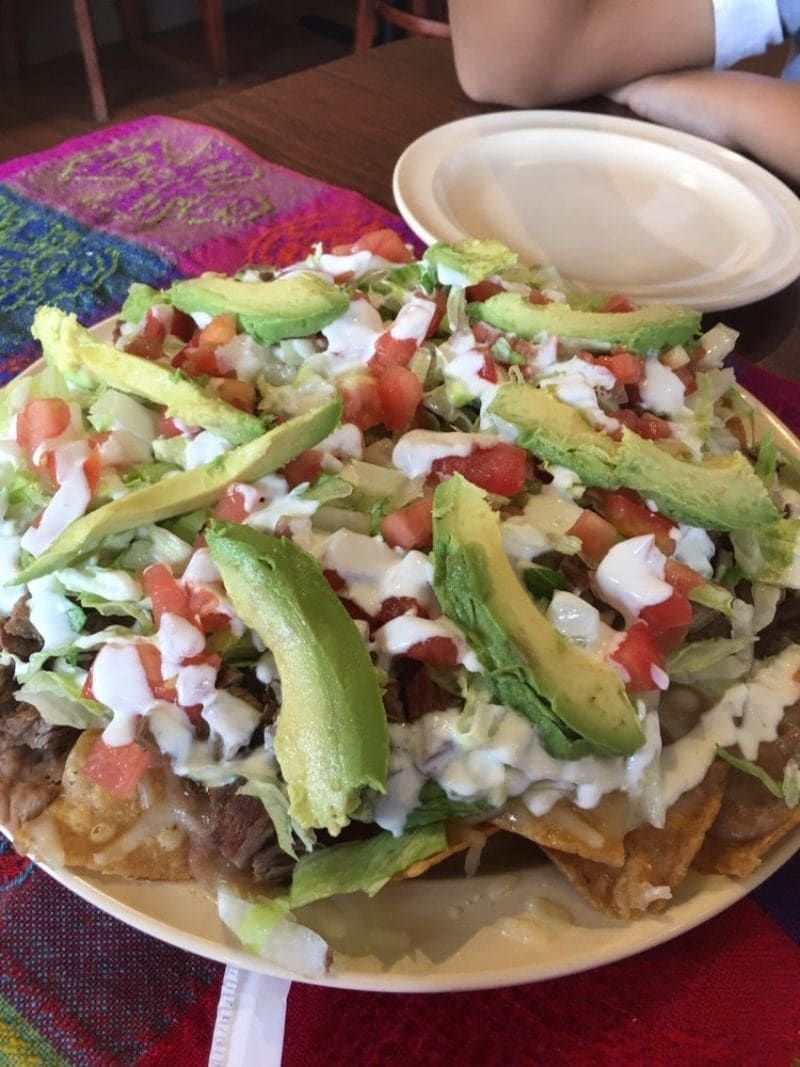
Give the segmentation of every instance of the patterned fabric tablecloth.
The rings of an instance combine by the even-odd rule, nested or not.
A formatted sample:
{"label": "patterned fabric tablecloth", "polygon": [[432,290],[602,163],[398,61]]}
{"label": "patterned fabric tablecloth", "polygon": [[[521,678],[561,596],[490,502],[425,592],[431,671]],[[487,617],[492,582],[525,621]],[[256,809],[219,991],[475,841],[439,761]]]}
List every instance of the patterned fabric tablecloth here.
{"label": "patterned fabric tablecloth", "polygon": [[[757,1065],[792,1067],[800,1058],[800,855],[755,893],[704,926],[638,957],[580,975],[505,990],[422,996],[346,992],[294,984],[288,997],[283,1065],[479,1064],[490,1065]],[[210,269],[228,271],[247,263],[286,263],[305,255],[312,241],[344,242],[381,225],[414,239],[399,219],[353,192],[332,187],[265,162],[220,132],[156,116],[74,140],[47,152],[0,166],[0,382],[21,371],[36,355],[28,333],[34,310],[42,302],[56,303],[89,325],[115,311],[134,279],[161,287],[173,278]],[[0,1065],[200,1067],[208,1058],[224,967],[142,935],[70,894],[0,838]],[[800,389],[749,365],[740,367],[742,381],[796,430],[800,430]]]}

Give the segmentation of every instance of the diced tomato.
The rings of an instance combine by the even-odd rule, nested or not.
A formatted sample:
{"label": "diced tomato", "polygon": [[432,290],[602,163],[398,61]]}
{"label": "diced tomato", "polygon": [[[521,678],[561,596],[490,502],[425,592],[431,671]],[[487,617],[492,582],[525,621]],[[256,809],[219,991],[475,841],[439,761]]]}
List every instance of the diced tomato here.
{"label": "diced tomato", "polygon": [[[641,416],[630,408],[621,408],[612,416],[643,439],[652,440],[664,439],[672,436],[672,428],[667,421],[649,412],[644,412]],[[616,439],[621,439],[622,433],[621,429],[610,435]]]}
{"label": "diced tomato", "polygon": [[636,305],[626,297],[620,294],[614,294],[609,296],[604,305],[598,311],[609,313],[622,313],[636,310]]}
{"label": "diced tomato", "polygon": [[250,512],[246,504],[247,498],[245,494],[236,484],[228,485],[224,493],[215,506],[212,512],[212,517],[224,521],[236,523],[242,523]]}
{"label": "diced tomato", "polygon": [[466,299],[470,302],[482,302],[503,291],[503,287],[499,284],[488,280],[482,280],[482,281],[467,287],[465,291]]}
{"label": "diced tomato", "polygon": [[136,643],[136,648],[145,673],[148,685],[156,699],[174,703],[176,696],[174,684],[166,683],[163,678],[161,656],[158,648],[154,645],[144,641]]}
{"label": "diced tomato", "polygon": [[164,354],[163,345],[163,339],[153,335],[139,333],[126,342],[124,348],[125,352],[150,361],[156,361],[162,358]]}
{"label": "diced tomato", "polygon": [[397,365],[406,367],[414,355],[418,347],[416,341],[412,338],[395,338],[389,330],[387,330],[378,337],[376,342],[374,352],[368,363],[369,370],[378,378],[391,367]]}
{"label": "diced tomato", "polygon": [[409,613],[413,614],[419,617],[428,617],[426,613],[418,601],[411,597],[390,597],[382,601],[376,619],[377,625],[383,625],[393,619]]}
{"label": "diced tomato", "polygon": [[16,426],[16,441],[31,456],[43,441],[56,438],[66,430],[70,422],[70,414],[68,404],[60,398],[36,398],[29,401],[17,415]]}
{"label": "diced tomato", "polygon": [[355,252],[367,250],[374,255],[381,257],[392,262],[401,263],[411,262],[414,258],[398,233],[389,228],[381,228],[362,235],[352,246],[351,252]]}
{"label": "diced tomato", "polygon": [[102,468],[102,457],[96,443],[91,443],[89,455],[83,464],[84,473],[86,477],[90,492],[93,496],[96,491],[100,480]]}
{"label": "diced tomato", "polygon": [[194,615],[190,608],[188,591],[174,577],[169,567],[163,563],[155,563],[146,568],[142,575],[143,584],[146,594],[151,600],[155,625],[159,627],[162,616],[166,613],[177,615],[194,622]]}
{"label": "diced tomato", "polygon": [[291,489],[303,483],[313,483],[322,472],[322,465],[323,453],[316,449],[311,449],[302,453],[283,467],[280,472],[289,484]]}
{"label": "diced tomato", "polygon": [[551,302],[547,296],[539,290],[534,288],[529,293],[527,298],[528,302],[534,305],[545,305]]}
{"label": "diced tomato", "polygon": [[159,414],[157,421],[157,432],[159,436],[167,438],[175,437],[181,435],[182,431],[177,425],[173,418],[169,418],[164,414]]}
{"label": "diced tomato", "polygon": [[579,517],[567,532],[567,535],[577,537],[582,543],[580,554],[585,563],[595,569],[618,539],[618,533],[614,526],[603,517],[588,509],[584,509]]}
{"label": "diced tomato", "polygon": [[190,341],[196,332],[196,325],[192,317],[187,313],[176,308],[173,308],[172,320],[169,326],[169,333],[181,340]]}
{"label": "diced tomato", "polygon": [[501,335],[501,331],[480,321],[476,321],[471,324],[471,330],[476,341],[480,345],[491,346]]}
{"label": "diced tomato", "polygon": [[580,353],[580,358],[595,365],[604,367],[612,373],[619,384],[626,385],[635,385],[643,380],[645,368],[644,359],[624,349],[619,349],[607,355],[596,355],[585,352]]}
{"label": "diced tomato", "polygon": [[594,495],[599,502],[602,513],[623,537],[632,537],[653,534],[658,548],[666,555],[670,555],[676,546],[671,533],[675,528],[675,524],[658,513],[650,511],[636,494],[627,490],[612,492],[597,490]]}
{"label": "diced tomato", "polygon": [[476,449],[467,457],[445,457],[434,461],[431,468],[432,474],[442,479],[456,472],[460,474],[469,481],[490,493],[510,497],[522,491],[525,487],[527,470],[527,453],[523,448],[503,442],[486,449]]}
{"label": "diced tomato", "polygon": [[443,636],[434,636],[413,645],[404,653],[406,657],[431,664],[447,667],[455,667],[459,661],[458,649],[456,644],[451,638]]}
{"label": "diced tomato", "polygon": [[[96,446],[91,443],[89,455],[83,464],[84,471],[91,495],[95,493],[100,480],[102,465],[102,458]],[[39,463],[38,468],[52,487],[57,489],[60,484],[57,477],[57,461],[56,450],[44,452]]]}
{"label": "diced tomato", "polygon": [[380,424],[384,418],[376,380],[371,375],[365,374],[347,379],[339,383],[339,390],[343,405],[342,422],[353,423],[364,431]]}
{"label": "diced tomato", "polygon": [[202,585],[192,586],[188,594],[188,606],[193,619],[198,620],[204,633],[209,634],[224,629],[230,625],[230,615],[220,609],[220,599],[214,591]]}
{"label": "diced tomato", "polygon": [[382,421],[387,430],[394,431],[405,429],[412,420],[423,396],[423,386],[418,378],[404,366],[395,365],[388,368],[378,380],[377,385],[378,398],[382,411]]}
{"label": "diced tomato", "polygon": [[386,542],[393,547],[399,547],[408,551],[412,549],[428,549],[432,542],[433,521],[432,510],[432,496],[425,496],[385,516],[381,523],[381,532]]}
{"label": "diced tomato", "polygon": [[346,583],[344,579],[337,571],[330,569],[323,570],[323,575],[328,583],[334,591],[338,593],[343,591],[346,587]]}
{"label": "diced tomato", "polygon": [[115,796],[122,799],[131,796],[153,759],[152,753],[135,742],[119,746],[108,746],[100,736],[96,739],[88,756],[82,765],[81,772],[86,778]]}
{"label": "diced tomato", "polygon": [[190,377],[206,376],[219,378],[232,376],[233,372],[226,372],[220,367],[216,354],[216,346],[206,344],[198,345],[191,343],[185,347],[173,357],[172,364]]}
{"label": "diced tomato", "polygon": [[623,639],[612,652],[610,658],[623,667],[628,676],[626,687],[630,693],[651,691],[659,688],[653,678],[653,667],[664,670],[664,659],[660,647],[645,622],[637,621],[627,630]]}
{"label": "diced tomato", "polygon": [[491,383],[497,383],[499,379],[499,374],[497,365],[489,354],[485,353],[483,357],[483,363],[478,373],[479,377]]}
{"label": "diced tomato", "polygon": [[444,289],[438,288],[430,295],[420,291],[417,295],[424,299],[433,301],[436,305],[436,309],[426,334],[426,338],[432,338],[437,334],[442,321],[446,313],[447,301],[447,294]]}
{"label": "diced tomato", "polygon": [[687,627],[692,620],[692,605],[687,597],[676,591],[665,600],[659,603],[647,606],[642,609],[639,617],[647,623],[653,635],[658,635],[670,630]]}
{"label": "diced tomato", "polygon": [[685,364],[673,369],[673,373],[680,379],[684,386],[685,392],[685,396],[689,396],[697,390],[697,383],[695,373],[690,364]]}
{"label": "diced tomato", "polygon": [[163,342],[167,335],[167,325],[151,307],[146,313],[145,318],[140,333],[146,337],[153,338],[159,342]]}
{"label": "diced tomato", "polygon": [[256,406],[256,390],[252,383],[233,378],[226,378],[213,383],[213,391],[219,398],[232,406],[249,413],[254,413]]}
{"label": "diced tomato", "polygon": [[236,336],[237,329],[236,316],[229,313],[220,313],[212,318],[206,326],[200,330],[194,343],[199,347],[208,346],[215,348],[227,344]]}
{"label": "diced tomato", "polygon": [[664,579],[679,593],[686,596],[694,589],[704,584],[706,580],[702,575],[688,565],[673,559],[667,559],[665,566]]}

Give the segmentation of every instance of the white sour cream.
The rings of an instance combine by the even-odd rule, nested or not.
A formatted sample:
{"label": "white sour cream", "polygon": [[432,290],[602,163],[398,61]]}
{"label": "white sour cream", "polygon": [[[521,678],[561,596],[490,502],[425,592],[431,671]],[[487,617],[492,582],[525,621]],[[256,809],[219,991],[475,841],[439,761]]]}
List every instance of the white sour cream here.
{"label": "white sour cream", "polygon": [[612,546],[599,565],[595,574],[595,582],[597,590],[602,599],[621,613],[628,623],[638,617],[643,608],[666,601],[673,593],[672,586],[663,580],[666,558],[656,545],[654,535],[648,534],[627,539]]}
{"label": "white sour cream", "polygon": [[474,449],[490,448],[496,446],[501,440],[497,435],[489,433],[441,432],[419,429],[410,431],[402,436],[397,442],[392,453],[392,464],[409,478],[430,474],[433,463],[439,459],[451,457],[465,457],[470,455]]}

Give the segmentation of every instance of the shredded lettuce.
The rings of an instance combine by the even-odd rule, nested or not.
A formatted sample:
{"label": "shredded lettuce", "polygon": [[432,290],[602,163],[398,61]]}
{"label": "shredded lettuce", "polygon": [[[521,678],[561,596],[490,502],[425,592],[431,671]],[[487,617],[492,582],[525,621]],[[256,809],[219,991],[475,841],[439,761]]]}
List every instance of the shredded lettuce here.
{"label": "shredded lettuce", "polygon": [[720,746],[716,746],[717,755],[723,759],[736,769],[758,780],[774,796],[785,801],[789,808],[795,808],[800,802],[800,766],[795,759],[790,759],[785,766],[783,781],[779,782],[775,779],[763,768],[753,761],[732,754]]}
{"label": "shredded lettuce", "polygon": [[43,719],[51,725],[62,725],[85,729],[107,721],[108,710],[99,702],[81,697],[81,686],[73,675],[51,670],[39,670],[26,681],[17,692],[17,699],[30,704],[36,708]]}
{"label": "shredded lettuce", "polygon": [[307,854],[300,858],[294,870],[289,899],[293,909],[342,893],[362,891],[371,896],[378,892],[394,875],[448,847],[444,824],[438,823],[417,828],[397,837],[386,831],[366,840],[341,843]]}
{"label": "shredded lettuce", "polygon": [[792,588],[800,588],[800,573],[793,573],[800,570],[792,565],[798,562],[798,534],[800,530],[800,519],[782,518],[776,521],[749,529],[732,531],[731,536],[736,562],[746,578],[764,583],[785,586]]}

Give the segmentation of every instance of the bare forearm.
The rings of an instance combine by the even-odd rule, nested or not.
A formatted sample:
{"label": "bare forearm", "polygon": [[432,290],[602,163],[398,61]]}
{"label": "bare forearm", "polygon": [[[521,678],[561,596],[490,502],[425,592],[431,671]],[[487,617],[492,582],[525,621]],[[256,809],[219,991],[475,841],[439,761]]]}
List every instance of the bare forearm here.
{"label": "bare forearm", "polygon": [[780,175],[800,184],[800,84],[768,76],[735,71],[696,71],[645,78],[614,93],[614,98],[648,119],[696,134],[752,156]]}
{"label": "bare forearm", "polygon": [[577,99],[610,89],[653,72],[709,65],[714,55],[714,24],[711,0],[673,0],[669,3],[655,3],[650,0],[448,0],[456,66],[464,92],[475,99],[515,106],[537,106]]}

